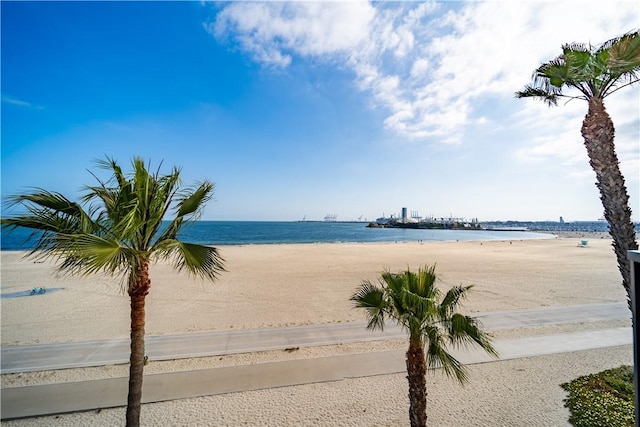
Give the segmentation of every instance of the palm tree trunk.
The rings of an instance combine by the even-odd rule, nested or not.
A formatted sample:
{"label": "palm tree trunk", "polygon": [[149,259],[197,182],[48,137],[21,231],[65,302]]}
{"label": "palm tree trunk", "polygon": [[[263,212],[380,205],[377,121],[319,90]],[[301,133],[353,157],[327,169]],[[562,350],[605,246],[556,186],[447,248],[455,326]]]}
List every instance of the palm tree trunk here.
{"label": "palm tree trunk", "polygon": [[416,342],[410,340],[409,348],[406,354],[406,362],[408,375],[410,408],[409,413],[411,427],[425,427],[427,419],[426,406],[426,399],[427,395],[426,388],[426,364],[424,350],[422,342]]}
{"label": "palm tree trunk", "polygon": [[129,291],[131,307],[131,328],[130,361],[129,386],[126,416],[126,427],[138,427],[140,424],[140,417],[144,362],[145,307],[145,299],[150,287],[150,280],[148,272],[149,264],[144,260],[141,265],[136,269],[135,279],[131,280]]}
{"label": "palm tree trunk", "polygon": [[631,218],[631,210],[628,202],[629,198],[622,173],[619,168],[619,163],[615,152],[613,123],[604,106],[603,100],[598,97],[591,97],[589,101],[589,107],[581,130],[592,168],[595,172],[597,180],[596,185],[600,192],[600,196],[604,209],[604,216],[609,225],[619,269],[623,279],[622,285],[627,292],[628,304],[631,309],[630,285],[630,265],[627,255],[627,250],[637,250],[638,246],[635,237],[635,228]]}

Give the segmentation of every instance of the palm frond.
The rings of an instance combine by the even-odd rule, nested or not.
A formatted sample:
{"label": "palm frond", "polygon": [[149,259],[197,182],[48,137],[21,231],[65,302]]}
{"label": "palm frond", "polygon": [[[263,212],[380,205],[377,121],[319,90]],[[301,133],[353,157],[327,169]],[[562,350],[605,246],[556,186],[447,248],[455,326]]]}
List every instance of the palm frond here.
{"label": "palm frond", "polygon": [[34,256],[40,259],[44,259],[49,258],[52,254],[56,252],[57,246],[56,235],[58,230],[67,227],[66,223],[63,223],[64,220],[58,217],[45,218],[43,217],[34,218],[27,216],[20,216],[22,217],[4,218],[1,221],[3,231],[9,232],[19,227],[32,230],[26,240],[34,239],[35,243],[34,248],[29,252],[27,256]]}
{"label": "palm frond", "polygon": [[142,251],[150,248],[161,226],[165,215],[171,206],[173,197],[177,191],[180,182],[178,169],[174,168],[170,174],[161,175],[159,169],[152,173],[140,157],[133,157],[132,162],[133,171],[128,175],[124,174],[118,164],[113,159],[99,160],[98,164],[101,168],[109,170],[111,174],[110,178],[105,181],[93,175],[98,182],[97,186],[86,187],[88,192],[84,197],[85,201],[100,201],[104,209],[99,216],[109,223],[108,228],[112,236],[131,247]]}
{"label": "palm frond", "polygon": [[66,219],[68,225],[76,230],[92,231],[95,225],[90,216],[90,213],[86,212],[80,204],[71,201],[62,195],[58,193],[36,188],[34,192],[21,195],[9,196],[7,199],[10,207],[19,205],[25,208],[35,216],[49,216],[53,215],[60,218]]}
{"label": "palm frond", "polygon": [[212,198],[214,188],[214,184],[208,181],[204,181],[193,191],[185,192],[179,195],[176,200],[178,208],[177,216],[183,217],[197,213],[201,210],[202,206]]}
{"label": "palm frond", "polygon": [[113,275],[121,275],[130,274],[132,269],[131,266],[132,262],[138,255],[135,251],[127,247],[121,246],[115,241],[107,240],[95,235],[85,234],[78,235],[66,234],[61,234],[57,236],[58,244],[64,248],[64,255],[61,256],[62,262],[59,267],[60,272],[68,272],[85,276],[101,272],[103,272]]}
{"label": "palm frond", "polygon": [[624,86],[638,82],[640,71],[640,31],[631,32],[611,41],[600,48],[602,52],[607,54],[607,65],[616,84],[612,85],[612,89],[617,88],[620,84]]}
{"label": "palm frond", "polygon": [[566,55],[568,51],[569,52],[579,52],[590,53],[591,49],[591,46],[587,44],[583,43],[573,42],[574,43],[569,43],[562,45],[563,54]]}
{"label": "palm frond", "polygon": [[516,93],[516,98],[532,97],[540,99],[550,106],[557,105],[557,97],[564,96],[562,92],[563,88],[578,90],[582,94],[578,98],[588,100],[594,97],[604,98],[625,86],[638,82],[640,71],[640,32],[636,30],[610,40],[595,48],[593,46],[579,43],[566,44],[562,46],[563,54],[537,68],[534,73],[533,84]]}
{"label": "palm frond", "polygon": [[105,180],[92,173],[98,184],[85,187],[86,192],[80,199],[82,204],[70,201],[60,194],[37,189],[33,193],[8,197],[11,206],[18,206],[27,212],[1,219],[2,228],[10,230],[21,227],[33,230],[36,243],[32,256],[56,258],[60,263],[59,268],[71,274],[91,274],[99,272],[114,274],[129,274],[129,281],[134,279],[136,268],[155,254],[170,259],[178,270],[185,270],[194,275],[213,280],[224,270],[224,261],[215,248],[181,242],[175,239],[175,234],[165,241],[160,241],[157,236],[165,216],[176,198],[176,209],[181,215],[174,224],[178,228],[185,221],[194,217],[198,210],[210,197],[214,185],[206,181],[198,186],[194,192],[181,189],[179,169],[175,168],[168,174],[160,175],[160,167],[151,173],[140,157],[134,157],[132,161],[133,171],[126,175],[114,159],[108,158],[96,161],[98,168],[110,171],[110,176]]}
{"label": "palm frond", "polygon": [[78,206],[76,203],[72,202],[62,195],[58,193],[52,192],[39,188],[35,188],[33,193],[30,193],[22,195],[8,196],[8,201],[11,206],[18,205],[32,205],[58,212],[64,215],[72,215],[78,212]]}
{"label": "palm frond", "polygon": [[481,330],[476,319],[472,317],[463,315],[459,313],[455,313],[451,317],[448,323],[448,331],[447,335],[450,343],[456,347],[468,348],[471,345],[477,345],[489,354],[498,358],[498,352],[492,345],[490,336]]}
{"label": "palm frond", "polygon": [[399,316],[422,316],[417,313],[427,313],[432,303],[437,296],[439,291],[433,285],[435,281],[435,275],[426,267],[424,271],[420,268],[417,274],[408,268],[403,273],[392,273],[388,271],[384,272],[381,277],[380,284],[386,291],[392,306]]}
{"label": "palm frond", "polygon": [[610,40],[604,43],[599,47],[598,52],[607,51],[610,53],[610,60],[614,62],[619,61],[637,65],[640,60],[640,31],[636,30]]}
{"label": "palm frond", "polygon": [[425,266],[418,269],[416,282],[417,286],[414,291],[414,292],[423,297],[434,300],[438,299],[440,292],[435,285],[437,278],[435,271],[435,264],[431,266]]}
{"label": "palm frond", "polygon": [[218,278],[219,274],[225,271],[224,260],[217,249],[213,247],[183,242],[178,240],[173,240],[165,239],[156,243],[151,251],[162,259],[169,260],[178,271],[186,270],[190,274],[197,277],[214,281]]}
{"label": "palm frond", "polygon": [[388,289],[392,293],[399,294],[403,288],[405,284],[404,279],[405,273],[391,273],[390,271],[386,271],[381,274],[380,280],[380,284]]}
{"label": "palm frond", "polygon": [[133,168],[131,181],[136,202],[135,208],[132,212],[132,225],[137,224],[134,236],[133,245],[141,249],[146,249],[150,248],[152,244],[152,240],[160,226],[164,215],[172,197],[172,190],[171,186],[175,184],[179,178],[176,173],[161,177],[159,171],[154,174],[150,173],[144,163],[143,159],[135,156],[132,162]]}
{"label": "palm frond", "polygon": [[394,311],[394,317],[400,318],[406,309],[402,297],[406,287],[405,276],[402,274],[398,274],[385,271],[379,279],[379,284],[384,291],[386,300],[389,305],[389,309]]}
{"label": "palm frond", "polygon": [[397,311],[404,314],[408,317],[415,318],[418,324],[421,324],[432,319],[435,316],[437,316],[436,306],[436,302],[434,298],[426,297],[417,294],[406,289],[404,289],[400,292],[399,301],[399,307]]}
{"label": "palm frond", "polygon": [[434,334],[427,334],[429,337],[428,344],[425,353],[427,366],[435,368],[442,368],[444,372],[448,377],[457,379],[461,384],[465,384],[468,380],[468,374],[466,369],[463,364],[447,351],[442,341],[438,335],[434,336]]}
{"label": "palm frond", "polygon": [[205,203],[209,201],[213,196],[214,184],[208,181],[204,181],[193,192],[189,189],[176,194],[175,201],[176,205],[177,215],[170,223],[159,238],[159,240],[170,239],[175,239],[185,220],[191,221],[198,219]]}
{"label": "palm frond", "polygon": [[529,97],[538,98],[542,100],[549,106],[557,106],[557,101],[559,94],[545,90],[540,88],[536,88],[532,86],[526,86],[524,90],[515,92],[515,98],[525,98]]}
{"label": "palm frond", "polygon": [[103,232],[99,224],[92,220],[89,213],[84,210],[81,205],[70,201],[62,195],[37,188],[36,192],[24,195],[10,196],[8,199],[11,207],[18,206],[27,213],[1,219],[2,228],[10,231],[19,227],[32,230],[31,237],[36,239],[36,243],[29,255],[36,255],[40,258],[46,258],[53,253],[60,254],[65,252],[65,248],[58,239],[57,235],[84,234],[99,234]]}
{"label": "palm frond", "polygon": [[459,303],[466,298],[468,293],[473,287],[473,285],[466,286],[457,286],[452,288],[447,292],[437,308],[440,318],[446,318],[451,317],[457,308]]}
{"label": "palm frond", "polygon": [[98,159],[94,160],[94,162],[98,168],[106,170],[112,173],[111,179],[115,182],[112,183],[117,187],[125,187],[128,185],[128,181],[122,169],[118,164],[115,159],[109,157],[104,158],[106,159]]}
{"label": "palm frond", "polygon": [[351,297],[350,300],[354,303],[354,307],[365,309],[367,315],[368,323],[367,328],[384,330],[385,310],[387,308],[386,293],[384,289],[376,286],[369,281],[364,281],[362,284]]}
{"label": "palm frond", "polygon": [[85,186],[86,192],[82,199],[86,203],[96,203],[101,207],[95,209],[102,224],[103,222],[111,237],[122,242],[126,242],[131,246],[139,229],[136,217],[136,211],[138,204],[132,183],[126,176],[118,164],[113,159],[107,158],[103,160],[95,160],[99,168],[109,170],[111,174],[110,178],[105,181],[92,172],[91,173],[98,183],[98,186]]}
{"label": "palm frond", "polygon": [[573,50],[565,50],[564,57],[567,69],[568,83],[584,83],[596,79],[601,75],[606,72],[606,62],[602,61],[603,58],[593,54],[589,51]]}
{"label": "palm frond", "polygon": [[442,367],[445,373],[463,383],[468,379],[463,365],[448,352],[447,345],[459,346],[478,345],[495,357],[497,353],[492,346],[490,337],[482,331],[475,319],[455,312],[458,305],[473,286],[460,286],[452,288],[443,296],[435,284],[436,280],[435,267],[424,266],[416,273],[408,269],[401,273],[384,272],[379,279],[380,286],[375,286],[369,281],[364,281],[362,285],[351,298],[357,308],[365,309],[369,321],[368,328],[382,327],[384,318],[388,316],[408,331],[411,345],[427,346],[426,359],[428,365],[434,367]]}

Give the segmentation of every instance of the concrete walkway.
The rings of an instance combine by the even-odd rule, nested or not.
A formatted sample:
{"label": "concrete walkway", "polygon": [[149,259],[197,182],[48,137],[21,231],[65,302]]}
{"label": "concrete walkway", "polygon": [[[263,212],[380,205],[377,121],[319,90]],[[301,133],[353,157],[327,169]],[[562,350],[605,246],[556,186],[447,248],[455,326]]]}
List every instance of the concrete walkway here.
{"label": "concrete walkway", "polygon": [[[394,324],[388,324],[384,332],[366,330],[365,323],[352,322],[291,327],[215,332],[207,333],[146,337],[146,349],[150,360],[167,360],[302,347],[406,338],[406,333]],[[1,350],[0,369],[2,374],[81,367],[129,363],[130,343],[128,339],[116,340],[20,346],[3,346]],[[568,323],[585,322],[631,318],[626,303],[603,303],[598,304],[478,313],[474,313],[487,331]]]}
{"label": "concrete walkway", "polygon": [[[147,403],[236,392],[340,380],[349,378],[400,373],[405,372],[404,349],[337,356],[246,365],[181,372],[145,375],[143,386],[143,403]],[[1,397],[2,419],[7,419],[126,406],[128,378],[120,378],[2,389]],[[500,340],[494,342],[502,360],[633,344],[631,327],[604,330]],[[465,364],[481,363],[495,360],[483,352],[475,350],[453,352],[457,358]]]}
{"label": "concrete walkway", "polygon": [[[349,378],[400,373],[405,371],[404,350],[387,351],[237,366],[182,372],[145,375],[142,401],[146,403],[227,393],[338,380]],[[110,379],[9,388],[3,389],[1,397],[1,419],[9,419],[122,406],[126,405],[128,378]],[[494,342],[502,360],[632,344],[631,327],[499,340]],[[345,341],[345,336],[351,336],[353,340],[363,340],[354,337],[352,327],[364,328],[362,324],[333,324],[305,327],[226,333],[228,337],[222,353],[207,354],[221,354],[308,345],[318,345]],[[476,314],[488,330],[542,325],[552,323],[570,323],[610,319],[629,318],[629,312],[624,303],[617,303]],[[190,335],[175,337],[150,337],[169,339],[170,345],[164,344],[166,353],[185,353],[189,349],[201,349],[204,344],[197,339],[191,341]],[[494,360],[481,351],[475,349],[453,352],[460,361],[467,364],[488,362]],[[74,350],[70,353],[60,352],[67,355],[90,348],[92,343],[80,343],[79,347],[70,344],[60,345]],[[373,339],[405,338],[404,332],[388,330],[386,335]],[[216,341],[212,339],[211,334],[201,334],[208,352]],[[72,363],[82,363],[76,358],[67,359],[67,367]],[[364,338],[371,337],[371,332],[365,330]],[[18,358],[20,351],[8,354]],[[6,362],[3,347],[2,364]],[[231,338],[239,333],[243,338]],[[244,343],[230,345],[229,342]],[[337,332],[338,336],[328,339]]]}

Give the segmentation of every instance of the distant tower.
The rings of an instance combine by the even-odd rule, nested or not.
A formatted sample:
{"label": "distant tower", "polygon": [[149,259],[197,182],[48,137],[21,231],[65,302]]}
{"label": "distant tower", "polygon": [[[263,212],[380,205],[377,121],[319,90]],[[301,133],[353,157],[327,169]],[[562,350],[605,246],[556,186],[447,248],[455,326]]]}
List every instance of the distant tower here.
{"label": "distant tower", "polygon": [[560,224],[564,224],[564,220],[562,216],[560,216],[559,219]]}
{"label": "distant tower", "polygon": [[402,209],[402,222],[405,223],[407,222],[407,209],[408,208],[404,207]]}

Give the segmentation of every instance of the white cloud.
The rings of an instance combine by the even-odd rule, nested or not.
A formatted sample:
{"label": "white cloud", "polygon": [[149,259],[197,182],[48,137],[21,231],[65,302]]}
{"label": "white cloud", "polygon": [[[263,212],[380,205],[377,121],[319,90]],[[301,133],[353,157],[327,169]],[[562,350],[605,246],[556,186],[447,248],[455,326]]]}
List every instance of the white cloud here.
{"label": "white cloud", "polygon": [[424,59],[418,59],[411,65],[410,77],[416,79],[426,76],[430,65],[428,60]]}
{"label": "white cloud", "polygon": [[22,107],[33,107],[33,105],[29,102],[5,95],[2,95],[2,102],[5,103]]}
{"label": "white cloud", "polygon": [[206,30],[219,39],[230,37],[239,42],[240,46],[257,60],[268,65],[286,67],[291,63],[291,55],[329,57],[355,48],[367,34],[366,28],[374,13],[373,8],[366,2],[240,2],[230,3],[219,12],[215,22],[205,25]]}
{"label": "white cloud", "polygon": [[[208,24],[207,29],[219,39],[230,38],[256,60],[270,66],[287,67],[296,56],[318,58],[341,63],[353,69],[357,86],[371,95],[371,104],[388,112],[384,125],[390,130],[408,139],[432,138],[444,142],[460,142],[464,138],[467,125],[474,125],[480,117],[485,122],[510,120],[508,116],[493,117],[476,104],[494,98],[498,102],[511,102],[514,93],[528,83],[532,72],[539,64],[556,57],[562,44],[575,41],[599,43],[634,28],[640,20],[640,9],[634,0],[603,4],[599,2],[577,2],[570,1],[526,2],[506,1],[456,3],[426,2],[379,3],[375,2],[233,2],[222,7],[214,23]],[[556,111],[544,113],[550,135],[564,133],[561,129],[567,121],[576,119],[577,113],[559,106]],[[552,144],[541,142],[542,146],[524,148],[538,154],[566,156],[561,143],[554,151]],[[541,110],[524,101],[519,101],[521,111],[530,114]],[[638,122],[636,117],[624,117],[625,122]],[[629,99],[625,97],[620,108],[628,107]],[[540,117],[530,125],[538,126]]]}

